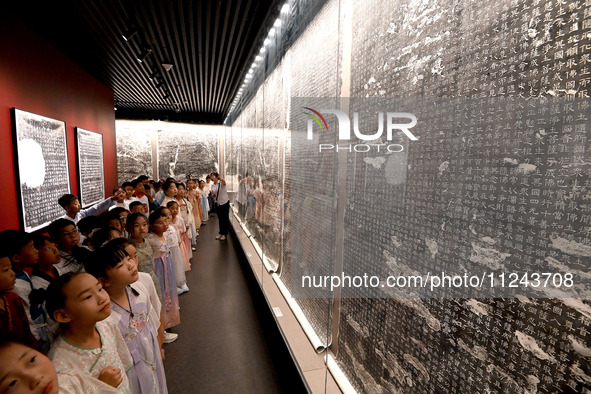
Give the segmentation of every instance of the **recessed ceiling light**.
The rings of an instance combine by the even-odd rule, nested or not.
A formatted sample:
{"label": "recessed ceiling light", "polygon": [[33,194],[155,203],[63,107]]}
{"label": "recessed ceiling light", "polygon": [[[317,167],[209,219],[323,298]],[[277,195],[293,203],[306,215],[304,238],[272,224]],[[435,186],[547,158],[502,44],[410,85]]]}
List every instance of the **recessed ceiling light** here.
{"label": "recessed ceiling light", "polygon": [[142,63],[147,57],[151,52],[151,50],[149,49],[144,49],[141,54],[137,57],[138,62]]}
{"label": "recessed ceiling light", "polygon": [[132,38],[137,34],[137,30],[130,28],[129,30],[122,34],[122,38],[126,41],[128,41]]}

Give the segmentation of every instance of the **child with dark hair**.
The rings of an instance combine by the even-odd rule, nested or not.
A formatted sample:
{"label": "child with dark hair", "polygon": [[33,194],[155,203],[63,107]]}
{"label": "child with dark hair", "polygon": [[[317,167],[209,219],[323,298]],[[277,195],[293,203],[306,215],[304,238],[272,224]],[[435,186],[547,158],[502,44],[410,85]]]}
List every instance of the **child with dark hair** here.
{"label": "child with dark hair", "polygon": [[[199,231],[202,224],[201,218],[200,207],[200,199],[201,195],[197,189],[197,180],[191,178],[187,180],[187,185],[186,198],[190,204],[190,210],[189,214],[191,218],[190,222],[192,232],[191,244],[194,246],[196,244],[196,237],[199,235]],[[196,250],[193,246],[192,250]]]}
{"label": "child with dark hair", "polygon": [[137,180],[145,184],[149,183],[149,177],[146,175],[142,174],[137,177]]}
{"label": "child with dark hair", "polygon": [[48,287],[47,293],[47,309],[53,318],[62,325],[62,334],[56,341],[49,354],[58,374],[66,373],[84,375],[89,375],[126,393],[131,393],[128,376],[125,372],[133,367],[133,360],[121,334],[115,323],[108,318],[111,314],[111,304],[109,296],[97,279],[88,273],[68,273],[61,276]]}
{"label": "child with dark hair", "polygon": [[124,249],[135,263],[138,270],[138,280],[147,290],[153,309],[154,314],[150,317],[151,323],[153,323],[155,329],[158,333],[158,338],[162,346],[161,335],[164,331],[164,327],[161,323],[162,319],[161,313],[162,309],[161,295],[157,291],[156,286],[150,274],[141,271],[139,267],[139,258],[135,244],[135,243],[128,239],[122,238],[117,238],[108,242],[111,244]]}
{"label": "child with dark hair", "polygon": [[148,197],[145,192],[144,183],[138,179],[134,179],[131,183],[134,188],[134,192],[133,196],[136,197],[139,202],[141,202],[144,207],[144,212],[148,213],[150,209],[149,206],[150,202]]}
{"label": "child with dark hair", "polygon": [[128,209],[128,204],[125,203],[126,193],[122,186],[118,186],[113,189],[113,194],[115,197],[115,203],[108,209],[111,210],[118,207],[120,207],[126,209]]}
{"label": "child with dark hair", "polygon": [[154,181],[149,179],[149,177],[145,175],[141,175],[139,176],[138,176],[137,180],[142,183],[144,188],[144,192],[148,199],[149,205],[148,207],[148,211],[151,211],[160,207],[159,203],[155,202],[154,197],[155,193],[152,188]]}
{"label": "child with dark hair", "polygon": [[4,342],[0,343],[0,373],[3,377],[0,383],[0,392],[5,393],[12,392],[21,394],[30,393],[58,394],[60,389],[58,383],[58,376],[51,362],[45,355],[13,338],[8,339]]}
{"label": "child with dark hair", "polygon": [[92,235],[93,231],[101,227],[102,227],[102,219],[96,216],[87,216],[79,221],[77,224],[80,234],[81,241],[80,244],[85,246],[89,246],[89,239]]}
{"label": "child with dark hair", "polygon": [[144,187],[146,196],[148,197],[149,203],[149,211],[151,211],[159,208],[160,204],[155,200],[154,195],[155,195],[154,191],[149,183],[144,183]]}
{"label": "child with dark hair", "polygon": [[125,192],[126,194],[125,199],[128,199],[132,197],[133,195],[133,187],[129,181],[125,181],[121,186]]}
{"label": "child with dark hair", "polygon": [[118,217],[128,217],[126,216],[130,213],[129,210],[121,207],[116,207],[111,210],[110,209],[110,213],[114,213],[118,215],[120,216]]}
{"label": "child with dark hair", "polygon": [[[172,223],[172,216],[171,211],[167,208],[162,208],[162,212],[166,215],[168,226],[164,234],[166,238],[167,245],[170,250],[176,277],[177,290],[178,296],[189,291],[189,289],[186,283],[186,276],[185,272],[186,268],[186,263],[181,251],[181,241],[177,230]],[[176,204],[176,201],[170,201],[171,205]]]}
{"label": "child with dark hair", "polygon": [[35,265],[32,271],[32,281],[36,288],[41,288],[46,289],[51,282],[61,274],[55,265],[62,260],[56,245],[49,237],[42,235],[35,235],[33,238],[34,245],[39,254],[39,260],[37,265]]}
{"label": "child with dark hair", "polygon": [[154,269],[154,253],[151,246],[145,239],[149,231],[149,225],[148,220],[143,214],[137,213],[133,213],[128,216],[127,225],[127,231],[130,235],[129,240],[135,244],[138,261],[138,268],[140,272],[147,273],[152,279],[159,298],[162,300],[161,290],[159,281]]}
{"label": "child with dark hair", "polygon": [[63,393],[78,394],[95,393],[108,394],[121,392],[114,388],[88,375],[79,375],[64,373],[58,375],[53,364],[48,357],[34,349],[22,343],[13,337],[5,337],[0,345],[0,370],[4,378],[0,383],[0,393],[13,392],[21,394],[33,393],[54,394]]}
{"label": "child with dark hair", "polygon": [[178,191],[175,181],[171,180],[164,183],[162,189],[164,192],[165,196],[164,198],[160,204],[162,208],[166,207],[168,202],[171,201],[175,201]]}
{"label": "child with dark hair", "polygon": [[109,241],[96,252],[96,258],[94,263],[86,266],[87,271],[97,277],[111,298],[112,310],[111,318],[117,325],[134,360],[134,364],[132,368],[126,371],[132,392],[137,393],[167,393],[166,383],[161,354],[161,348],[158,340],[156,324],[159,320],[160,314],[155,312],[151,303],[148,291],[141,282],[138,282],[139,274],[136,262],[130,256],[122,244],[125,239]]}
{"label": "child with dark hair", "polygon": [[118,207],[113,209],[109,212],[114,216],[112,217],[117,216],[120,222],[121,226],[121,231],[124,237],[128,237],[129,235],[126,231],[126,223],[127,217],[130,213],[130,211],[124,208]]}
{"label": "child with dark hair", "polygon": [[[139,258],[138,251],[134,242],[129,239],[119,238],[118,239],[112,240],[111,243],[125,249],[125,250],[134,261],[139,270],[138,275],[138,281],[147,289],[150,300],[154,309],[154,315],[150,318],[158,335],[158,340],[161,348],[162,347],[164,330],[162,307],[162,295],[157,289],[159,286],[157,277],[154,274],[154,280],[151,275],[145,272],[142,272],[139,266]],[[162,349],[162,357],[164,361],[164,353]]]}
{"label": "child with dark hair", "polygon": [[[175,272],[170,250],[167,244],[165,233],[168,228],[168,220],[163,207],[152,212],[149,217],[149,223],[151,232],[146,236],[146,240],[152,248],[154,257],[154,266],[159,282],[162,293],[162,307],[164,328],[167,329],[180,323],[180,317]],[[164,333],[164,342],[167,343],[177,340],[178,334]]]}
{"label": "child with dark hair", "polygon": [[41,235],[36,235],[33,239],[34,245],[39,253],[39,262],[33,269],[31,273],[31,279],[34,288],[31,292],[29,298],[32,305],[39,304],[43,309],[46,317],[46,321],[49,335],[49,343],[52,344],[59,334],[59,325],[54,320],[50,318],[45,306],[46,296],[46,288],[61,275],[56,266],[62,259],[56,246],[48,237]]}
{"label": "child with dark hair", "polygon": [[91,240],[93,247],[95,251],[99,249],[102,245],[114,238],[119,238],[123,237],[122,233],[117,228],[111,227],[104,227],[94,232]]}
{"label": "child with dark hair", "polygon": [[[187,246],[184,240],[186,237],[187,227],[185,223],[179,212],[180,208],[178,203],[170,201],[167,205],[167,207],[171,214],[170,220],[171,222],[171,226],[176,232],[176,234],[180,242],[179,243],[180,253],[185,266],[183,267],[185,271],[190,269],[190,258],[189,253],[187,250]],[[186,278],[185,280],[185,287],[186,285]],[[191,256],[192,258],[192,251]],[[189,247],[190,250],[190,244]],[[174,254],[173,257],[174,260]]]}
{"label": "child with dark hair", "polygon": [[0,233],[0,244],[6,257],[10,260],[16,279],[12,291],[21,299],[31,332],[40,345],[40,350],[47,351],[51,341],[45,312],[39,302],[35,299],[31,302],[30,295],[35,288],[29,274],[26,270],[30,270],[39,263],[39,251],[35,248],[32,235],[23,231],[15,230],[6,230]]}
{"label": "child with dark hair", "polygon": [[110,197],[85,209],[81,209],[81,205],[77,196],[70,194],[63,194],[58,200],[58,204],[65,209],[66,213],[62,218],[72,221],[75,225],[81,219],[88,216],[95,216],[109,209],[109,208],[117,198],[116,194]]}
{"label": "child with dark hair", "polygon": [[193,257],[192,252],[191,243],[196,243],[191,241],[195,237],[194,233],[196,232],[194,218],[192,214],[193,207],[190,201],[187,199],[188,193],[186,186],[182,182],[177,184],[178,191],[176,199],[179,209],[178,215],[182,218],[185,226],[184,234],[181,238],[181,242],[184,243],[187,255],[189,261]]}
{"label": "child with dark hair", "polygon": [[123,227],[118,213],[111,211],[107,212],[109,213],[104,214],[101,216],[103,220],[103,227],[111,227],[115,228],[120,231],[119,232],[123,234]]}
{"label": "child with dark hair", "polygon": [[81,261],[84,252],[80,249],[86,249],[79,246],[80,240],[80,234],[73,222],[67,219],[60,218],[51,223],[48,228],[48,232],[53,242],[56,243],[62,260],[56,267],[60,272],[62,274],[68,272],[81,272],[83,269],[83,261]]}
{"label": "child with dark hair", "polygon": [[134,190],[134,186],[132,186],[132,183],[127,181],[122,184],[122,188],[125,190],[126,196],[124,200],[124,202],[129,208],[129,206],[132,202],[137,201],[137,198],[133,196]]}
{"label": "child with dark hair", "polygon": [[129,207],[131,213],[137,213],[146,214],[143,204],[139,201],[135,201],[131,203]]}
{"label": "child with dark hair", "polygon": [[3,242],[0,249],[0,333],[2,337],[12,336],[17,340],[39,350],[40,345],[32,333],[30,328],[29,319],[22,301],[18,295],[12,292],[16,283],[16,275],[12,268],[12,264],[9,255],[11,253],[4,242],[7,236],[3,234],[2,239]]}
{"label": "child with dark hair", "polygon": [[205,182],[204,180],[198,180],[198,188],[197,192],[200,194],[200,210],[202,225],[205,225],[209,219],[210,204],[208,200],[208,193]]}

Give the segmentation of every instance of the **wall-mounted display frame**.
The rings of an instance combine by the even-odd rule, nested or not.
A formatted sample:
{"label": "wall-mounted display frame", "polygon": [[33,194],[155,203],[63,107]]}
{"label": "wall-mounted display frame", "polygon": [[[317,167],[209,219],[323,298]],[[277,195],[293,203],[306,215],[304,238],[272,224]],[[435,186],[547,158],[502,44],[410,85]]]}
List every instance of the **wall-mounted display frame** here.
{"label": "wall-mounted display frame", "polygon": [[101,201],[105,198],[104,173],[103,146],[103,138],[102,134],[76,127],[76,143],[78,183],[79,198],[82,206],[86,207]]}
{"label": "wall-mounted display frame", "polygon": [[41,229],[64,214],[64,210],[56,201],[64,194],[70,193],[70,185],[67,149],[66,124],[65,122],[15,108],[11,108],[14,155],[18,196],[20,210],[21,228],[27,232],[31,232]]}

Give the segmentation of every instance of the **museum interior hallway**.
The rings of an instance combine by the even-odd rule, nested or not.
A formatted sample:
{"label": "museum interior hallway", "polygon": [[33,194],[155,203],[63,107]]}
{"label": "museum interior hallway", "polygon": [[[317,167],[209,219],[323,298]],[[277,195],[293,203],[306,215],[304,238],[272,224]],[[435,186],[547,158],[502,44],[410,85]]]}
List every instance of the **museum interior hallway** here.
{"label": "museum interior hallway", "polygon": [[178,341],[164,346],[166,354],[165,367],[169,392],[174,394],[189,393],[299,393],[307,391],[292,360],[267,306],[248,267],[243,268],[245,263],[239,246],[234,245],[230,236],[227,241],[214,240],[218,230],[217,216],[212,216],[207,225],[201,227],[191,271],[187,271],[187,281],[190,291],[180,296],[181,324],[169,330],[179,334]]}

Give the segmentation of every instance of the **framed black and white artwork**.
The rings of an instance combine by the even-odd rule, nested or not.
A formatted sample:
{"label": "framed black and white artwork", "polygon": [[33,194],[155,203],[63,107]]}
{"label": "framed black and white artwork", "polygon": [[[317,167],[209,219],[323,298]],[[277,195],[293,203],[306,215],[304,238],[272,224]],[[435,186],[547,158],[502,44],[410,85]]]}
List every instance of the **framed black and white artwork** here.
{"label": "framed black and white artwork", "polygon": [[66,126],[65,122],[18,109],[12,108],[12,118],[17,188],[19,195],[19,202],[21,213],[21,228],[28,232],[39,230],[58,218],[64,215],[64,209],[56,202],[63,194],[70,193],[70,184],[68,166]]}
{"label": "framed black and white artwork", "polygon": [[82,206],[86,207],[101,201],[105,199],[104,179],[103,144],[103,138],[102,134],[76,127],[77,166],[79,182],[79,198]]}

